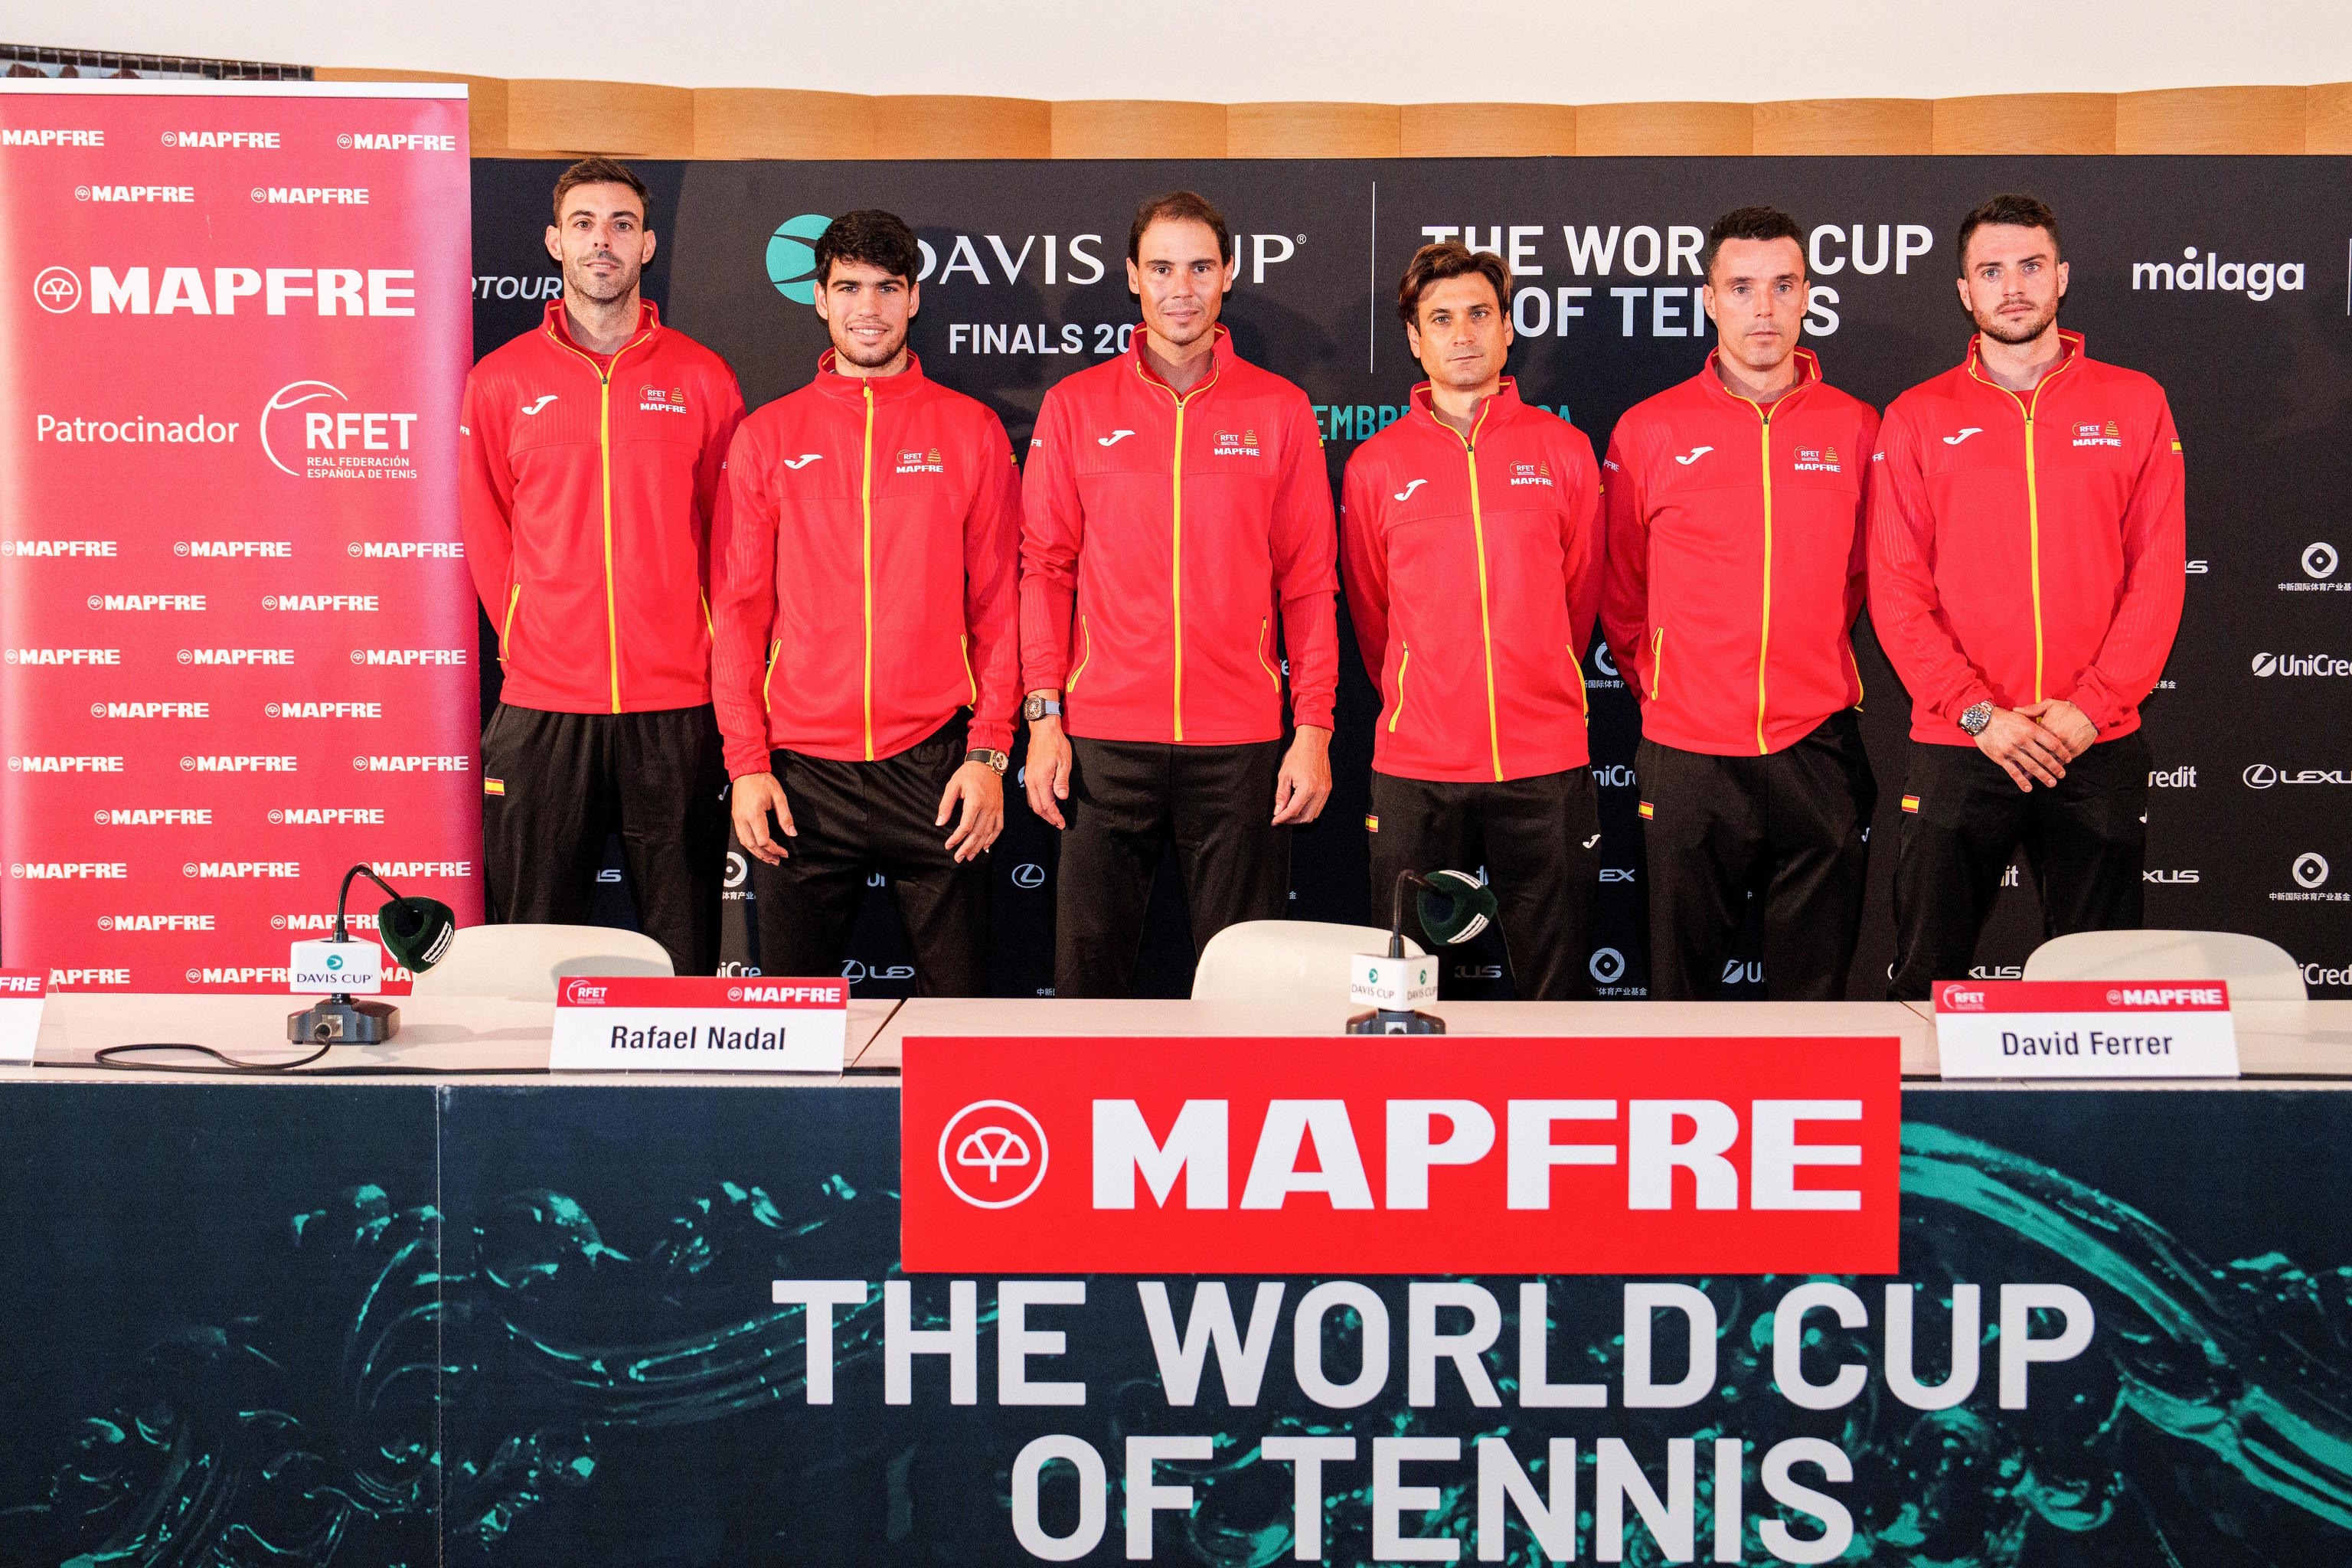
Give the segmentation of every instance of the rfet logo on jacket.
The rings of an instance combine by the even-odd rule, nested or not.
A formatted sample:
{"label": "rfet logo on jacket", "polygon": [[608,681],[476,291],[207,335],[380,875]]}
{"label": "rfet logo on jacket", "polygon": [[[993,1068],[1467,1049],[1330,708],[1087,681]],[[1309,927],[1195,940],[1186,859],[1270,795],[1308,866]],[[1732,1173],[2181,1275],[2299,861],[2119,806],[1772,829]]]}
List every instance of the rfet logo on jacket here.
{"label": "rfet logo on jacket", "polygon": [[2183,456],[2165,393],[2149,376],[2088,358],[2081,334],[2061,331],[2064,356],[2027,393],[2011,392],[1987,376],[1973,339],[1964,363],[1902,395],[1888,409],[1874,468],[1869,562],[1874,625],[1890,660],[1913,697],[1912,738],[1951,745],[1972,743],[1956,721],[1979,700],[2017,709],[2049,698],[2074,703],[2107,741],[2138,727],[2138,706],[2158,681],[2179,626],[2186,584]]}
{"label": "rfet logo on jacket", "polygon": [[1607,459],[1608,564],[1600,614],[1619,668],[1638,692],[1645,738],[1683,750],[1717,755],[1768,754],[1797,742],[1832,714],[1863,700],[1850,635],[1866,593],[1865,477],[1879,420],[1871,406],[1825,384],[1812,351],[1797,349],[1798,384],[1768,405],[1732,393],[1718,374],[1715,353],[1696,376],[1635,405],[1615,426]]}
{"label": "rfet logo on jacket", "polygon": [[1277,739],[1283,731],[1280,661],[1287,653],[1294,721],[1329,728],[1336,693],[1336,549],[1329,489],[1313,407],[1298,387],[1239,358],[1220,326],[1208,374],[1180,397],[1145,362],[1140,332],[1132,353],[1070,375],[1045,394],[1023,479],[1022,667],[1024,689],[1065,689],[1065,721],[1071,734],[1109,740],[1223,745]]}
{"label": "rfet logo on jacket", "polygon": [[971,745],[1009,750],[1016,695],[1019,477],[1002,423],[982,403],[930,382],[912,355],[900,374],[874,379],[840,375],[829,350],[813,383],[751,414],[736,435],[714,539],[715,700],[730,778],[769,771],[772,748],[847,762],[886,759],[926,740],[961,707],[971,707]]}
{"label": "rfet logo on jacket", "polygon": [[1588,437],[1551,414],[1521,403],[1511,380],[1484,402],[1467,436],[1434,417],[1427,383],[1412,389],[1409,413],[1357,447],[1343,478],[1341,528],[1345,583],[1359,647],[1384,701],[1375,733],[1373,768],[1391,776],[1451,782],[1517,780],[1587,765],[1586,700],[1580,657],[1590,639],[1600,578],[1600,480]]}
{"label": "rfet logo on jacket", "polygon": [[612,356],[592,355],[571,340],[561,299],[549,304],[543,323],[484,357],[468,375],[461,420],[460,518],[474,582],[499,637],[509,705],[563,712],[646,711],[698,706],[709,700],[707,540],[729,444],[744,406],[734,375],[719,355],[661,322],[652,303],[643,304],[638,331]]}

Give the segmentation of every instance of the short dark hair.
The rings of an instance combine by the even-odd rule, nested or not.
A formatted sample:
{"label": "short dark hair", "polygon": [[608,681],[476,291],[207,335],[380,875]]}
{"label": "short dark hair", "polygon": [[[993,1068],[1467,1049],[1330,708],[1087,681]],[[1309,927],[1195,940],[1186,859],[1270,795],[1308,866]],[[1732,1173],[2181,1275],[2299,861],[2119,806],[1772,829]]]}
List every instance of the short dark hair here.
{"label": "short dark hair", "polygon": [[869,265],[913,284],[921,271],[919,240],[909,226],[896,215],[881,209],[859,209],[834,218],[815,242],[813,270],[819,289],[828,285],[832,266],[838,261]]}
{"label": "short dark hair", "polygon": [[554,186],[553,209],[559,221],[562,218],[564,198],[576,187],[590,184],[614,184],[626,186],[635,194],[640,205],[640,216],[649,221],[649,190],[644,182],[624,163],[604,155],[591,155],[577,162],[565,170]]}
{"label": "short dark hair", "polygon": [[1473,275],[1484,277],[1492,285],[1498,308],[1508,308],[1511,275],[1501,257],[1491,252],[1473,251],[1459,242],[1448,241],[1422,246],[1412,256],[1400,282],[1397,300],[1399,316],[1407,327],[1417,326],[1418,303],[1423,291],[1437,281]]}
{"label": "short dark hair", "polygon": [[1768,241],[1786,238],[1798,242],[1801,268],[1804,263],[1804,240],[1802,231],[1792,216],[1769,205],[1750,205],[1731,210],[1716,218],[1708,232],[1701,266],[1702,278],[1711,281],[1714,264],[1723,246],[1731,240]]}
{"label": "short dark hair", "polygon": [[1234,258],[1234,249],[1227,223],[1222,213],[1204,197],[1190,190],[1178,190],[1147,200],[1139,206],[1131,225],[1127,253],[1129,261],[1139,261],[1139,244],[1144,234],[1154,223],[1161,221],[1186,221],[1201,223],[1212,229],[1216,238],[1221,258],[1230,264]]}
{"label": "short dark hair", "polygon": [[2050,235],[2053,253],[2062,249],[2057,218],[2050,206],[2034,195],[2022,193],[2003,193],[1990,197],[1969,212],[1959,225],[1957,240],[1958,264],[1961,276],[1966,276],[1968,244],[1977,228],[1989,225],[2043,229]]}

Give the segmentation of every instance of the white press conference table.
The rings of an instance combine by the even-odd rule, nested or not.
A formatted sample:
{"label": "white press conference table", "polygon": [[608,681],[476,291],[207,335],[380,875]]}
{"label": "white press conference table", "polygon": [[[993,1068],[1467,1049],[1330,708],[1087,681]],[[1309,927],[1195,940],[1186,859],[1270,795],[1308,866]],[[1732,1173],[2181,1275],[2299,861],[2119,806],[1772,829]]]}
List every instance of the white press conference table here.
{"label": "white press conference table", "polygon": [[[1338,1036],[1351,1007],[1291,1001],[1263,1005],[1164,1000],[881,998],[850,1002],[846,1054],[850,1082],[894,1084],[908,1037],[1165,1036]],[[1579,1003],[1442,1002],[1433,1008],[1458,1039],[1489,1037],[1555,1037],[1893,1036],[1900,1041],[1906,1078],[1933,1079],[1937,1065],[1932,1009],[1927,1003],[1608,1002]],[[489,1081],[786,1084],[832,1080],[831,1075],[549,1072],[552,1004],[487,999],[399,997],[402,1029],[386,1046],[338,1047],[312,1068],[248,1081],[291,1082],[335,1068],[331,1082],[372,1076]],[[310,1049],[286,1042],[286,1019],[305,999],[282,995],[58,994],[47,998],[33,1065],[0,1065],[0,1081],[188,1080],[183,1075],[96,1066],[94,1052],[108,1046],[146,1041],[192,1041],[253,1061],[293,1058]],[[2242,1003],[2234,1009],[2243,1067],[2252,1082],[2352,1080],[2352,1002]],[[157,1059],[203,1065],[194,1055]]]}

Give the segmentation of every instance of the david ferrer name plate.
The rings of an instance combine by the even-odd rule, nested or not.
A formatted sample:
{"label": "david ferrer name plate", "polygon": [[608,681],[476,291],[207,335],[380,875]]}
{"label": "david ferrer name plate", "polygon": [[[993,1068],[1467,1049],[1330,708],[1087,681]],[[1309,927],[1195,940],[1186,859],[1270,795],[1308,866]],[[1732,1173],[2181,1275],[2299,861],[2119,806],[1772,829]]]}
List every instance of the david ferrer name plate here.
{"label": "david ferrer name plate", "polygon": [[2119,982],[1940,982],[1934,994],[1942,1078],[2236,1078],[2240,1065],[2226,983],[2220,981]]}
{"label": "david ferrer name plate", "polygon": [[552,1070],[840,1073],[845,1066],[848,984],[844,980],[714,977],[573,977],[562,980],[558,994],[550,1064]]}

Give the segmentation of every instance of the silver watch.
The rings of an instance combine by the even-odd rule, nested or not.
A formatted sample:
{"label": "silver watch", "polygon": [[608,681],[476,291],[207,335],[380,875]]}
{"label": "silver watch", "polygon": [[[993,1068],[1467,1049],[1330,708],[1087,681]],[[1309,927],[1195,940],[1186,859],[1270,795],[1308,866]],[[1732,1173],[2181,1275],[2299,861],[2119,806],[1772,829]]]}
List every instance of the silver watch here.
{"label": "silver watch", "polygon": [[1979,737],[1988,726],[1994,711],[1994,705],[1989,701],[1980,701],[1965,710],[1958,718],[1958,726],[1971,738]]}

